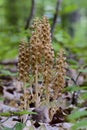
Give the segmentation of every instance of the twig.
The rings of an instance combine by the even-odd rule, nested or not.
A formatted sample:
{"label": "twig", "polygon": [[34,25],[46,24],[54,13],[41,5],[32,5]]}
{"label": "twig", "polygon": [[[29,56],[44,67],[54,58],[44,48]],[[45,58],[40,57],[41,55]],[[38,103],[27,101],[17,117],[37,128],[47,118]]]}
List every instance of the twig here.
{"label": "twig", "polygon": [[62,1],[63,0],[57,0],[55,13],[54,15],[53,22],[51,28],[51,37],[53,38],[54,31],[57,23],[57,20],[59,13]]}
{"label": "twig", "polygon": [[[79,72],[76,78],[76,84],[77,82],[79,77],[82,73],[83,72]],[[84,67],[83,65],[83,69],[85,69],[87,66],[86,64]]]}
{"label": "twig", "polygon": [[29,28],[28,27],[30,26],[31,21],[34,16],[35,12],[35,0],[31,0],[32,4],[31,7],[31,11],[28,18],[25,26],[25,30]]}
{"label": "twig", "polygon": [[[70,75],[69,76],[72,81],[73,81],[74,85],[77,85],[77,83],[75,79]],[[70,73],[73,73],[69,70],[71,69],[66,68],[66,71]]]}

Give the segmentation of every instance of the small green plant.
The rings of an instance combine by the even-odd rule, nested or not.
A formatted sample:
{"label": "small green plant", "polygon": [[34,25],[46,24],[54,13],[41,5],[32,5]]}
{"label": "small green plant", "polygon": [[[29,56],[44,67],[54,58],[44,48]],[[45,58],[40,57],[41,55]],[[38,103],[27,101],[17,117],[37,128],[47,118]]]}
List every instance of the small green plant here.
{"label": "small green plant", "polygon": [[16,112],[18,111],[14,111],[4,112],[0,113],[0,116],[10,117],[11,116],[21,116],[25,114],[38,114],[34,112],[30,112],[26,110],[22,110],[24,111],[20,111]]}
{"label": "small green plant", "polygon": [[[83,101],[82,103],[78,103],[77,107],[75,107],[73,111],[72,111],[70,115],[68,115],[68,118],[67,118],[69,122],[71,122],[73,124],[71,130],[81,130],[79,129],[83,130],[87,129],[87,111],[86,107],[82,107],[82,105]],[[67,88],[69,92],[75,92],[73,91],[77,92],[75,91],[79,92],[77,91],[83,91],[83,93],[80,93],[80,97],[79,95],[78,100],[85,101],[87,100],[87,94],[86,89],[87,91],[87,86],[81,86],[83,87],[77,86],[71,86],[73,87],[69,87]]]}
{"label": "small green plant", "polygon": [[81,111],[78,109],[74,110],[68,117],[69,121],[72,122],[73,126],[72,124],[72,130],[77,130],[81,129],[82,130],[87,128],[87,110],[83,110]]}

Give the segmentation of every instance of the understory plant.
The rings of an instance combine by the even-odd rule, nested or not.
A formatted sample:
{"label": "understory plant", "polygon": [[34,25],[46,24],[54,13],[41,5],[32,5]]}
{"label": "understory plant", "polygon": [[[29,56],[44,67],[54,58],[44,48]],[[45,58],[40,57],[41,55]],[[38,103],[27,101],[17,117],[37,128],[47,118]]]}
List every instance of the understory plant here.
{"label": "understory plant", "polygon": [[[54,50],[52,46],[52,43],[50,30],[51,28],[47,17],[43,17],[42,19],[38,19],[38,18],[35,19],[33,24],[31,27],[32,31],[31,32],[32,34],[29,42],[21,41],[21,43],[19,47],[19,59],[18,63],[19,75],[19,80],[22,81],[24,92],[24,109],[27,109],[30,105],[31,103],[35,103],[35,107],[39,107],[43,102],[49,105],[50,101],[57,100],[59,96],[60,96],[65,85],[65,84],[66,66],[67,68],[65,53],[63,49],[61,49],[58,53],[57,57],[55,58]],[[28,88],[32,88],[32,90],[30,89],[28,93],[26,89],[26,84],[29,83],[30,87]]]}

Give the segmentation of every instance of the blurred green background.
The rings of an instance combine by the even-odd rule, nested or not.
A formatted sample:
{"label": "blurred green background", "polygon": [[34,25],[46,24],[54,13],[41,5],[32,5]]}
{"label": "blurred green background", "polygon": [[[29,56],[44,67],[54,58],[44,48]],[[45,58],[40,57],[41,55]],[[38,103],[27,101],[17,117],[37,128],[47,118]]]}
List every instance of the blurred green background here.
{"label": "blurred green background", "polygon": [[[68,57],[70,58],[70,63],[71,61],[74,66],[77,60],[79,60],[79,62],[83,64],[87,62],[87,1],[85,0],[62,0],[60,8],[58,14],[57,22],[56,27],[54,33],[53,42],[52,42],[56,53],[60,48],[64,47],[67,52]],[[8,59],[15,59],[18,55],[18,48],[21,39],[26,39],[28,35],[29,38],[30,36],[30,29],[25,29],[26,22],[30,14],[32,4],[32,0],[0,0],[0,61]],[[59,0],[36,0],[35,3],[35,14],[34,18],[36,17],[40,17],[44,16],[44,15],[48,17],[51,25],[52,25],[53,19],[55,14],[57,2]]]}

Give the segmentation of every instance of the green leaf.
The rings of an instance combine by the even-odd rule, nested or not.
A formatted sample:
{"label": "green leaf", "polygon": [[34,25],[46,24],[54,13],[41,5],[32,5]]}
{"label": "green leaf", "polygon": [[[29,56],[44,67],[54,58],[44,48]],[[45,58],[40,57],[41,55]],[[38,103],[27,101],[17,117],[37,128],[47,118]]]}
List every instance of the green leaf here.
{"label": "green leaf", "polygon": [[65,79],[72,79],[70,77],[66,76],[65,75]]}
{"label": "green leaf", "polygon": [[[87,92],[83,92],[85,93],[81,94],[81,98],[84,100],[86,100],[87,98]],[[87,87],[86,86],[86,88],[87,88]]]}
{"label": "green leaf", "polygon": [[25,125],[21,123],[17,123],[15,126],[14,130],[23,130],[23,129]]}
{"label": "green leaf", "polygon": [[87,128],[87,119],[82,119],[84,120],[81,120],[77,122],[76,122],[74,126],[72,126],[72,130],[77,130],[81,128],[82,129]]}
{"label": "green leaf", "polygon": [[30,112],[26,110],[18,112],[16,112],[14,113],[19,115],[30,114],[38,114],[35,112]]}
{"label": "green leaf", "polygon": [[11,73],[10,71],[6,70],[1,70],[2,75],[6,75],[13,76],[17,76],[17,73]]}
{"label": "green leaf", "polygon": [[72,65],[77,65],[77,61],[76,61],[72,59],[68,59],[67,61]]}
{"label": "green leaf", "polygon": [[[64,92],[68,91],[71,92],[82,90],[86,90],[87,88],[87,86],[81,86],[83,87],[75,86],[69,86],[66,88],[64,88]],[[87,92],[86,95],[87,97]]]}
{"label": "green leaf", "polygon": [[5,117],[14,116],[20,116],[26,114],[38,114],[35,112],[30,112],[26,110],[22,111],[15,112],[13,111],[0,113],[0,116],[7,116]]}
{"label": "green leaf", "polygon": [[54,50],[55,50],[57,53],[59,49],[60,51],[60,47],[58,43],[54,42],[53,45]]}
{"label": "green leaf", "polygon": [[70,86],[66,88],[65,87],[63,91],[66,92],[66,91],[71,92],[77,91],[81,89],[77,86]]}
{"label": "green leaf", "polygon": [[[73,69],[78,69],[78,65],[70,65],[70,68]],[[70,64],[72,64],[71,62]]]}
{"label": "green leaf", "polygon": [[4,98],[2,97],[0,97],[0,101],[4,101]]}
{"label": "green leaf", "polygon": [[0,116],[6,116],[7,117],[12,115],[8,112],[2,112],[1,114],[0,112]]}
{"label": "green leaf", "polygon": [[78,110],[75,110],[72,112],[73,113],[68,116],[68,119],[72,122],[82,117],[87,116],[87,111],[86,110],[82,111]]}
{"label": "green leaf", "polygon": [[77,6],[75,4],[71,5],[73,4],[70,5],[65,7],[64,11],[64,15],[66,13],[70,13],[77,9]]}
{"label": "green leaf", "polygon": [[79,69],[78,71],[83,73],[87,73],[87,69]]}

